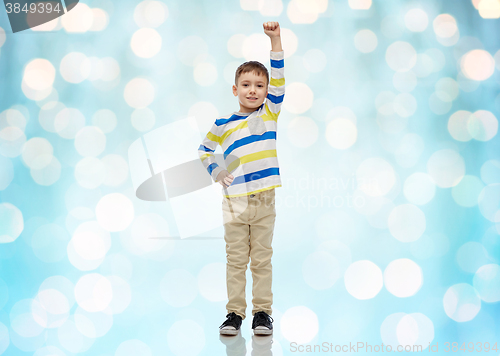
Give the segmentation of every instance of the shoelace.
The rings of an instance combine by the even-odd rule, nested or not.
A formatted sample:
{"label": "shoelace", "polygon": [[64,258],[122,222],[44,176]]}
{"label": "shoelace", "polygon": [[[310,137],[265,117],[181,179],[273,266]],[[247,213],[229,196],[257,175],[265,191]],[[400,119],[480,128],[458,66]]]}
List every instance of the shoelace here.
{"label": "shoelace", "polygon": [[227,319],[220,327],[221,328],[227,326],[232,326],[236,327],[237,321],[237,315],[233,312],[226,315]]}
{"label": "shoelace", "polygon": [[258,312],[254,315],[255,317],[254,322],[254,326],[257,325],[261,324],[261,322],[268,323],[270,318],[273,323],[274,321],[274,319],[269,315],[264,312]]}

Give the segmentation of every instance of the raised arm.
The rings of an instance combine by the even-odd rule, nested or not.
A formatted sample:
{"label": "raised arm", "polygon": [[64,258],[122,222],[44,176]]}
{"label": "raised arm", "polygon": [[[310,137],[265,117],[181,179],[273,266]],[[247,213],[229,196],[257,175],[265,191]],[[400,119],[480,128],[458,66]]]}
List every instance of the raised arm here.
{"label": "raised arm", "polygon": [[284,98],[285,89],[284,68],[284,53],[282,48],[279,23],[277,22],[266,22],[263,24],[264,32],[270,37],[272,49],[270,53],[271,65],[271,75],[266,103],[266,111],[268,115],[272,116],[276,121],[281,110],[281,106]]}

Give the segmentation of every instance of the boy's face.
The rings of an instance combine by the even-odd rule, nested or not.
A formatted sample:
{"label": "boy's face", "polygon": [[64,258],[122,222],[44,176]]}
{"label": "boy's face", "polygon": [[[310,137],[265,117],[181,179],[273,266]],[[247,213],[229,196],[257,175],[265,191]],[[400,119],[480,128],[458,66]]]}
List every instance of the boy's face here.
{"label": "boy's face", "polygon": [[268,94],[267,85],[267,79],[265,75],[257,75],[253,72],[247,72],[241,74],[238,80],[238,86],[233,85],[233,92],[234,96],[237,96],[240,104],[240,112],[252,112],[261,106]]}

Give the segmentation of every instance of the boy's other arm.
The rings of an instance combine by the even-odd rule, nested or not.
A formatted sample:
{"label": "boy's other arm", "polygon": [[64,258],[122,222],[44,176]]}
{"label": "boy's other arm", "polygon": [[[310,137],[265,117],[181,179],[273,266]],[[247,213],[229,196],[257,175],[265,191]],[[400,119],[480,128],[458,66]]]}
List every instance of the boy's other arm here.
{"label": "boy's other arm", "polygon": [[220,140],[220,136],[217,136],[218,131],[218,127],[215,122],[212,127],[203,140],[201,144],[198,149],[198,153],[201,161],[205,168],[211,176],[214,181],[217,182],[217,178],[219,173],[224,170],[217,164],[215,159],[214,152],[218,145]]}

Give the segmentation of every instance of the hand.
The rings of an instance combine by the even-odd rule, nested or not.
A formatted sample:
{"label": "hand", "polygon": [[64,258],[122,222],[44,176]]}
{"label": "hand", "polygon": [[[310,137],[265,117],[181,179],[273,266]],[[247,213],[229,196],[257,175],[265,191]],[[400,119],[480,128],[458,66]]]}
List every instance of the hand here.
{"label": "hand", "polygon": [[226,188],[233,182],[234,178],[227,170],[224,170],[220,172],[217,177],[217,182],[218,182],[225,188]]}
{"label": "hand", "polygon": [[269,36],[270,38],[275,37],[279,37],[280,35],[280,30],[279,23],[277,22],[264,22],[263,25],[264,30],[265,34]]}

